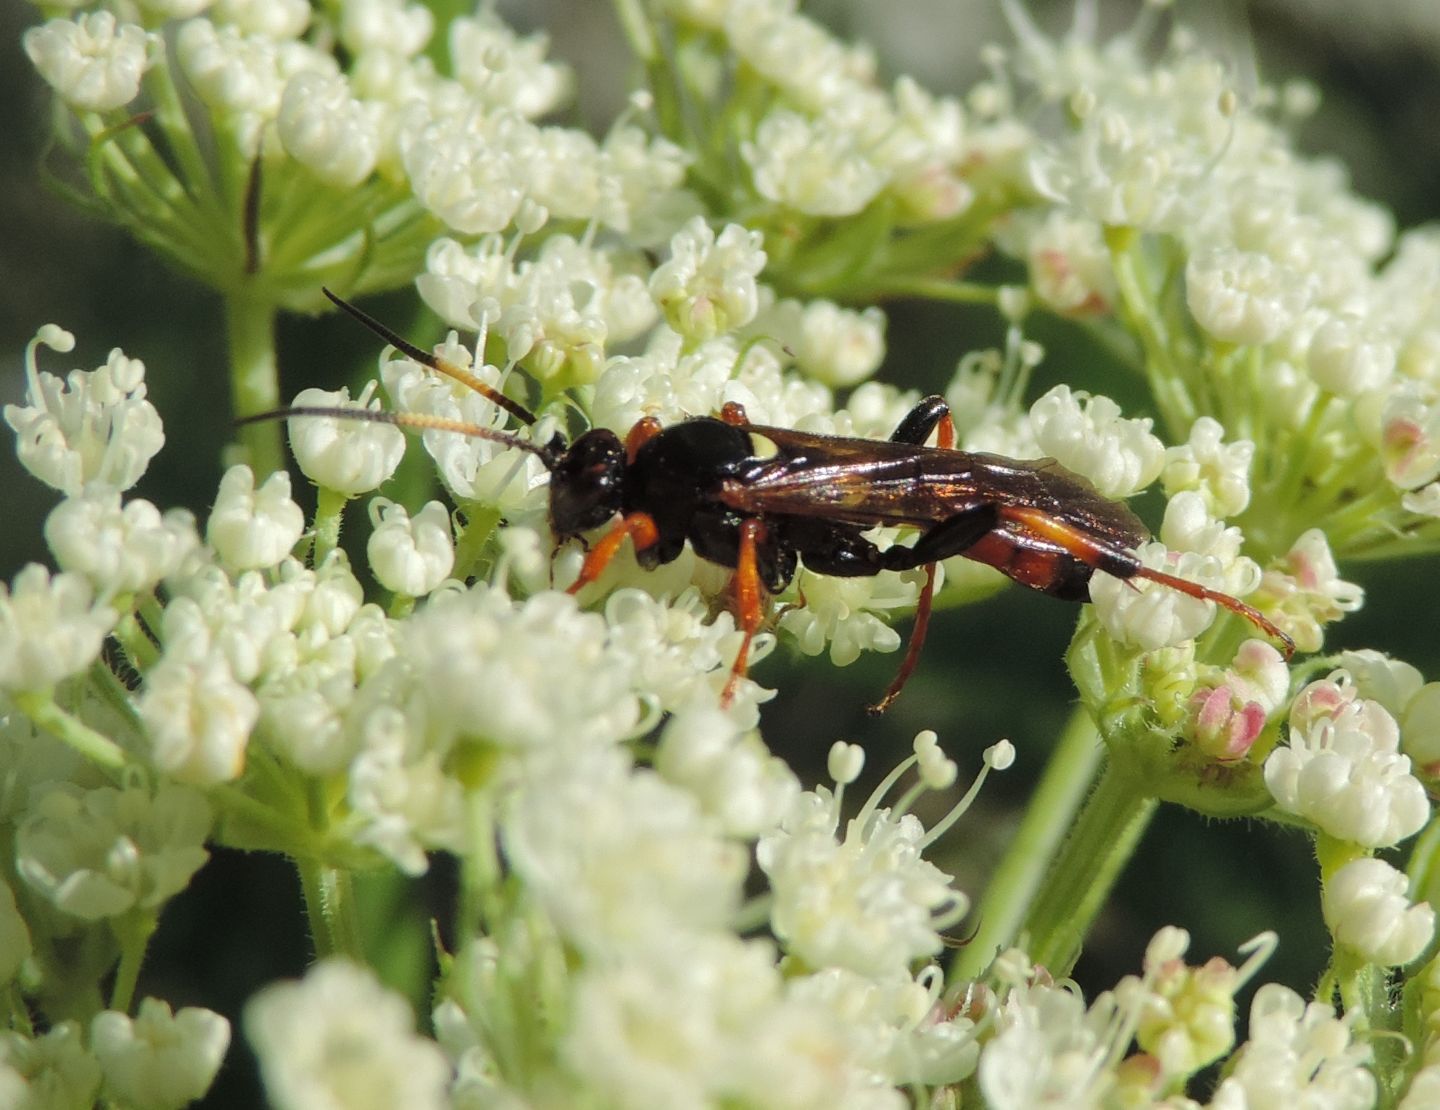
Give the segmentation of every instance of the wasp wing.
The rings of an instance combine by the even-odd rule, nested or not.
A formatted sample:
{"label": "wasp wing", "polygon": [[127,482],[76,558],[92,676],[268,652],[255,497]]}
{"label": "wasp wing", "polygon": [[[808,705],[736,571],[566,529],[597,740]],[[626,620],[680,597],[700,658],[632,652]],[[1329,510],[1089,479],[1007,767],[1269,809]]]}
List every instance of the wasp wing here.
{"label": "wasp wing", "polygon": [[987,504],[1024,507],[1083,531],[1104,543],[1130,548],[1149,537],[1144,525],[1123,503],[1104,498],[1089,482],[1050,459],[1025,460],[904,443],[823,435],[754,424],[745,428],[756,441],[757,454],[739,475],[723,484],[719,497],[727,506],[746,513],[818,517],[866,526],[907,525],[925,529]]}

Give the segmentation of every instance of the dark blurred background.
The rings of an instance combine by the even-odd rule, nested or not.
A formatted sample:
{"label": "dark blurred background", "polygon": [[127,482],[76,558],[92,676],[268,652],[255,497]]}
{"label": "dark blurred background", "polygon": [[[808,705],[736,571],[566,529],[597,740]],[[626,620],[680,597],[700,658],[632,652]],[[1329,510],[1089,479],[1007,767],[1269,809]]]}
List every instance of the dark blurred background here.
{"label": "dark blurred background", "polygon": [[[46,142],[49,99],[17,44],[23,27],[40,19],[29,5],[0,5],[0,235],[0,405],[22,398],[22,349],[39,325],[53,320],[76,332],[79,347],[70,356],[42,355],[51,371],[98,365],[113,345],[142,359],[170,440],[136,491],[161,506],[186,505],[203,517],[220,475],[216,449],[229,435],[220,309],[216,297],[176,276],[123,235],[80,214],[42,186],[37,168]],[[1009,736],[1020,753],[1014,769],[995,778],[938,852],[964,889],[978,893],[993,859],[1002,851],[1071,706],[1072,692],[1060,660],[1076,615],[1069,607],[1021,590],[1007,590],[989,602],[937,616],[918,676],[891,715],[876,722],[862,711],[892,676],[895,657],[867,658],[845,671],[779,651],[756,674],[785,692],[765,710],[764,733],[810,783],[823,778],[825,753],[836,738],[862,742],[871,753],[868,782],[906,755],[915,731],[932,726],[968,778],[986,745]],[[1306,152],[1334,154],[1350,168],[1358,192],[1392,207],[1402,228],[1435,220],[1440,200],[1440,6],[1429,0],[1257,0],[1250,4],[1180,3],[1179,13],[1230,58],[1237,75],[1259,72],[1268,83],[1304,76],[1322,90],[1323,105],[1298,136]],[[1326,960],[1313,865],[1306,840],[1247,822],[1209,823],[1167,807],[1161,813],[1091,940],[1076,976],[1089,995],[1137,968],[1147,940],[1161,924],[1181,923],[1193,931],[1192,957],[1234,956],[1238,945],[1264,928],[1278,928],[1283,943],[1263,975],[1307,992]],[[291,869],[276,859],[223,853],[167,911],[140,989],[177,1005],[200,1001],[232,1016],[257,984],[303,970],[308,951]],[[959,92],[978,79],[978,46],[1009,39],[994,0],[824,0],[805,9],[844,34],[873,42],[889,75],[908,71],[938,91]],[[580,92],[571,120],[599,129],[622,106],[630,65],[609,6],[601,0],[512,0],[498,7],[517,27],[551,29],[553,54],[578,70]],[[1377,647],[1414,662],[1429,678],[1440,678],[1440,649],[1427,619],[1432,560],[1342,568],[1367,588],[1367,606],[1335,630],[1333,647]],[[996,343],[1000,330],[985,314],[894,304],[890,307],[888,380],[921,387],[941,386],[964,350]],[[283,397],[311,384],[333,388],[373,362],[375,345],[358,328],[332,318],[284,320],[280,328]],[[8,579],[28,560],[47,560],[40,527],[56,496],[17,467],[6,430],[0,457],[0,574]],[[1051,321],[1038,330],[1051,352],[1050,378],[1097,391],[1116,389],[1098,349],[1070,326]],[[422,891],[376,891],[371,910],[393,916],[396,939],[447,915],[444,865]],[[211,1105],[251,1105],[257,1100],[246,1060],[235,1053]],[[412,319],[414,299],[400,292],[370,306],[391,320]],[[1067,25],[1071,3],[1036,3],[1030,5],[1044,27]],[[1104,8],[1114,26],[1129,24],[1133,2]],[[415,968],[409,985],[423,996],[424,968]]]}

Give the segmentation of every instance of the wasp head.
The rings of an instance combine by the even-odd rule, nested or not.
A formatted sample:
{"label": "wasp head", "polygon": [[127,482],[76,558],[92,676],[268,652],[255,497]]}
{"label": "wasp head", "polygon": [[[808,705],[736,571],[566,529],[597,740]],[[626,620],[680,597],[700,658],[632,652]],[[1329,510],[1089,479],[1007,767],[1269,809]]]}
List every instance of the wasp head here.
{"label": "wasp head", "polygon": [[625,449],[619,437],[611,430],[600,428],[583,433],[551,466],[550,505],[550,522],[553,533],[559,538],[573,536],[603,525],[621,510],[625,464]]}

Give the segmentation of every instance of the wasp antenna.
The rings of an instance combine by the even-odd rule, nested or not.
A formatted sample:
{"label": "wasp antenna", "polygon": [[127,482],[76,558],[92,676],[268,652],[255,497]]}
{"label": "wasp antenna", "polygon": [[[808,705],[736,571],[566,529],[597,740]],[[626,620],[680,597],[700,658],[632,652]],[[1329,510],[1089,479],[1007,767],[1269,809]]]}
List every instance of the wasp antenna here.
{"label": "wasp antenna", "polygon": [[327,288],[322,287],[322,292],[334,304],[408,357],[435,371],[460,383],[496,404],[527,426],[535,424],[538,417],[529,409],[493,388],[465,369],[425,351],[406,340],[392,329],[351,303],[340,297]]}
{"label": "wasp antenna", "polygon": [[1293,639],[1266,616],[1253,607],[1229,594],[1208,588],[1183,578],[1143,566],[1135,575],[1156,582],[1192,597],[1212,601],[1246,619],[1283,645],[1283,652],[1287,660],[1292,658],[1296,649]]}
{"label": "wasp antenna", "polygon": [[315,417],[389,424],[403,429],[416,431],[439,430],[491,441],[536,455],[548,469],[553,469],[556,459],[556,452],[510,433],[455,419],[419,413],[395,413],[383,410],[339,407],[306,406],[281,408],[247,416],[236,421],[237,425],[299,417]]}

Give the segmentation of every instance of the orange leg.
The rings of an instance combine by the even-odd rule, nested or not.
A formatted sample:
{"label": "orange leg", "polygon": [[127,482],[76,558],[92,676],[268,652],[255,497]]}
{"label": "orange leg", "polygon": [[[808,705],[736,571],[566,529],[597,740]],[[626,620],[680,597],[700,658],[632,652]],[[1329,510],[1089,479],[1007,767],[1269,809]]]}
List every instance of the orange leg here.
{"label": "orange leg", "polygon": [[642,418],[632,426],[625,439],[625,445],[627,461],[633,463],[638,452],[642,446],[661,432],[662,426],[659,420],[651,415]]}
{"label": "orange leg", "polygon": [[918,599],[915,620],[904,658],[896,676],[880,700],[867,708],[871,715],[883,714],[898,697],[916,668],[926,636],[932,610],[936,575],[936,563],[925,564],[926,580]]}
{"label": "orange leg", "polygon": [[[933,606],[937,564],[933,562],[924,565],[926,580],[918,599],[914,625],[902,663],[894,679],[880,700],[869,707],[867,711],[873,715],[884,713],[899,696],[916,668],[927,633]],[[950,451],[955,446],[955,430],[952,418],[947,411],[938,423],[936,431],[937,446]]]}
{"label": "orange leg", "polygon": [[727,707],[733,699],[739,680],[746,674],[750,645],[762,622],[765,593],[758,571],[757,545],[765,537],[765,527],[762,521],[751,517],[741,524],[739,550],[733,585],[737,623],[743,632],[743,638],[730,674],[721,696],[721,707]]}
{"label": "orange leg", "polygon": [[936,431],[937,446],[946,450],[953,450],[955,446],[956,434],[952,417],[947,410],[938,423]]}
{"label": "orange leg", "polygon": [[659,538],[658,528],[650,515],[643,512],[635,512],[625,516],[612,527],[587,553],[578,578],[566,591],[570,594],[575,595],[585,586],[599,578],[621,547],[627,537],[633,538],[636,549],[641,550],[656,543]]}
{"label": "orange leg", "polygon": [[745,427],[750,423],[744,406],[737,402],[726,402],[722,407],[719,414],[719,419],[725,423],[738,427]]}

